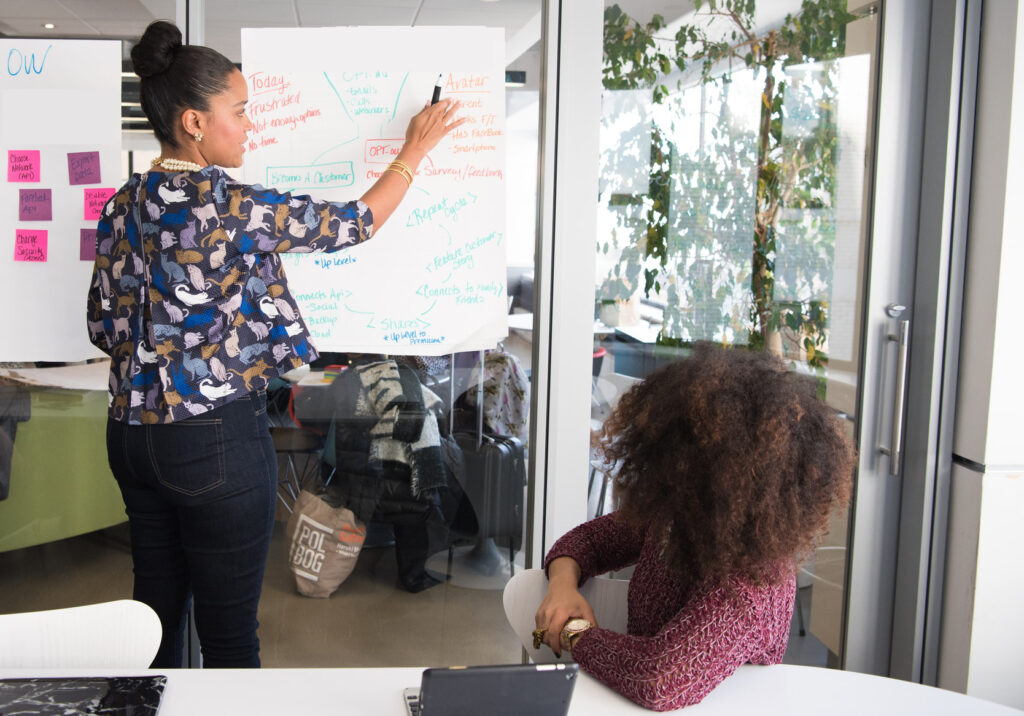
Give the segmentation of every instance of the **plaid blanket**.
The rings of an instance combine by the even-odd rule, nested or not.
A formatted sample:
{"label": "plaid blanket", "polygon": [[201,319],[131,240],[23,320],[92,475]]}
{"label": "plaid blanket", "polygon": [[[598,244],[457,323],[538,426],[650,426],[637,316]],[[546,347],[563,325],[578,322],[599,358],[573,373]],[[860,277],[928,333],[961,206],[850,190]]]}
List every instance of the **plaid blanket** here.
{"label": "plaid blanket", "polygon": [[355,415],[366,417],[375,417],[377,421],[370,430],[371,441],[369,455],[369,465],[381,467],[390,462],[408,466],[410,473],[410,488],[414,496],[446,484],[440,449],[440,437],[436,420],[431,410],[441,402],[433,392],[421,385],[414,372],[409,369],[400,369],[394,361],[389,360],[354,367],[362,389],[356,401]]}

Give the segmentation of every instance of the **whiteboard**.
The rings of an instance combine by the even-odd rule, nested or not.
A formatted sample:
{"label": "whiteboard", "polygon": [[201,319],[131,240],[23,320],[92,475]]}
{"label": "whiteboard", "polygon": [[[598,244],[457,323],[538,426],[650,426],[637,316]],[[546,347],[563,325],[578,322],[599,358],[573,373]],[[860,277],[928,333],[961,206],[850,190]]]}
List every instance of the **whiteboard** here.
{"label": "whiteboard", "polygon": [[504,162],[504,34],[502,28],[348,28],[242,29],[242,66],[249,88],[248,112],[253,125],[243,166],[243,181],[335,201],[356,200],[370,187],[401,147],[409,119],[429,101],[439,73],[445,77],[442,96],[461,99],[468,122],[442,141],[422,163],[410,191],[380,233],[364,244],[333,254],[284,254],[287,281],[319,350],[424,355],[491,348],[507,334]]}
{"label": "whiteboard", "polygon": [[104,355],[88,341],[85,319],[87,292],[92,273],[96,218],[91,218],[121,183],[121,91],[121,44],[117,41],[0,39],[0,162],[0,285],[4,286],[5,304],[0,312],[0,361],[77,361]]}

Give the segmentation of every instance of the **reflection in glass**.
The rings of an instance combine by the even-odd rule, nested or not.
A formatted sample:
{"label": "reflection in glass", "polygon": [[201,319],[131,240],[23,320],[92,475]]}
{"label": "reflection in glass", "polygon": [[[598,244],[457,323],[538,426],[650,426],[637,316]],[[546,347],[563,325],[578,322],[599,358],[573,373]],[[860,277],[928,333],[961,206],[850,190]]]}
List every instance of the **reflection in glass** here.
{"label": "reflection in glass", "polygon": [[[865,222],[865,164],[869,157],[869,110],[874,68],[875,21],[872,13],[853,14],[841,0],[811,0],[804,2],[760,2],[730,13],[722,2],[707,2],[685,16],[665,18],[654,13],[632,17],[611,2],[605,9],[601,164],[598,209],[595,349],[604,352],[600,366],[595,355],[592,428],[598,428],[620,394],[634,382],[702,340],[777,353],[812,381],[820,398],[853,420],[859,358],[858,329]],[[802,568],[790,660],[835,665],[840,656],[847,534],[846,515],[838,515],[814,558]],[[589,515],[606,513],[615,507],[593,462],[590,469]]]}
{"label": "reflection in glass", "polygon": [[[298,595],[288,565],[284,530],[293,496],[284,483],[259,613],[263,663],[268,666],[387,666],[515,662],[521,657],[517,638],[505,626],[500,593],[513,563],[517,572],[523,565],[524,498],[509,513],[516,523],[499,535],[480,537],[478,505],[437,506],[449,516],[441,535],[429,532],[412,557],[419,578],[426,572],[443,582],[410,592],[402,579],[403,557],[396,554],[395,527],[383,520],[372,525],[355,570],[330,599],[312,600]],[[124,521],[123,507],[108,468],[102,439],[106,412],[105,365],[99,383],[90,391],[31,387],[31,421],[19,423],[12,455],[11,500],[0,501],[0,603],[9,611],[62,606],[127,597],[131,595],[131,566],[124,528],[89,531]],[[504,9],[469,1],[460,8],[432,0],[407,7],[345,7],[340,4],[300,3],[293,7],[271,0],[247,3],[243,17],[232,4],[208,0],[205,4],[204,42],[240,63],[240,27],[467,25],[504,27],[508,69],[526,72],[526,86],[506,89],[507,221],[508,296],[516,327],[504,342],[504,352],[518,360],[518,369],[529,388],[531,365],[540,60],[540,1],[517,2]],[[460,355],[440,372],[422,366],[422,383],[436,392],[443,405],[442,432],[477,432],[478,354]],[[282,443],[278,455],[279,475],[290,482],[333,472],[336,452],[325,444],[331,428],[325,425],[323,434],[299,443]],[[124,132],[123,177],[146,170],[159,149],[149,132]],[[278,384],[277,426],[299,430],[289,413],[289,402],[315,385]],[[159,1],[129,31],[137,38],[152,19],[175,19],[175,2]],[[82,18],[111,35],[127,34],[86,13]],[[31,532],[55,528],[54,536],[28,544],[24,540]],[[529,415],[529,389],[518,397],[525,417]],[[455,573],[460,565],[485,569],[485,574]],[[73,532],[61,531],[67,516],[79,519]],[[519,427],[524,449],[529,451],[528,426]],[[503,428],[492,422],[484,431],[497,432]]]}

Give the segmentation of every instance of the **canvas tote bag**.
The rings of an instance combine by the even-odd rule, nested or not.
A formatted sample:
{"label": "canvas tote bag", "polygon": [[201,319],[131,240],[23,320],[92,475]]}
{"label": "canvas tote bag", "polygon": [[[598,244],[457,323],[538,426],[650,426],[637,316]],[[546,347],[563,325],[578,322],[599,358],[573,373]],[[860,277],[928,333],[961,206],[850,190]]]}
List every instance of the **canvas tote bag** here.
{"label": "canvas tote bag", "polygon": [[333,507],[320,496],[306,489],[300,491],[287,525],[289,567],[294,576],[298,592],[307,597],[328,598],[349,575],[354,568],[366,536],[365,524],[358,520],[352,511],[345,507]]}

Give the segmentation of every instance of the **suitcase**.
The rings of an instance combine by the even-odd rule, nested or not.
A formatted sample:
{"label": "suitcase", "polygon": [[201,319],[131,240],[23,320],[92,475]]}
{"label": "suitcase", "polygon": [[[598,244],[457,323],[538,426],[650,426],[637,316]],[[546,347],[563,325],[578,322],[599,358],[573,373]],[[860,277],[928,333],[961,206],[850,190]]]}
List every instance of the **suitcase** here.
{"label": "suitcase", "polygon": [[527,476],[523,444],[515,437],[485,434],[479,447],[476,433],[459,431],[453,435],[464,456],[464,472],[461,485],[476,515],[479,530],[477,537],[510,540],[513,548],[518,549],[522,538],[524,511],[524,500]]}

